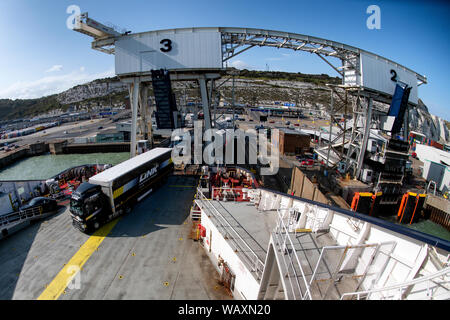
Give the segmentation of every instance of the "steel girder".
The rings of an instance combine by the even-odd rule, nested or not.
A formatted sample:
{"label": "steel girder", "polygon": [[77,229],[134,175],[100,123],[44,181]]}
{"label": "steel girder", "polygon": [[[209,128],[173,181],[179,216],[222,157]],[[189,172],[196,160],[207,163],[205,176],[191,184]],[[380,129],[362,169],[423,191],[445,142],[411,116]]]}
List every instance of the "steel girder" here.
{"label": "steel girder", "polygon": [[351,47],[331,41],[313,37],[296,34],[287,33],[275,31],[251,29],[225,28],[220,28],[222,36],[222,45],[223,63],[243,52],[256,46],[260,47],[264,46],[269,47],[290,49],[296,51],[302,51],[316,54],[343,77],[342,67],[334,65],[323,56],[330,57],[334,57],[347,62],[347,68],[352,68],[359,74],[358,66],[354,64],[353,60],[359,60],[359,53]]}
{"label": "steel girder", "polygon": [[[177,33],[177,30],[195,32],[201,30],[207,30],[220,32],[222,39],[222,46],[223,62],[247,50],[256,46],[262,46],[291,49],[295,51],[301,51],[313,53],[323,59],[342,75],[341,69],[346,70],[352,69],[359,74],[359,57],[362,52],[373,56],[378,59],[388,61],[394,65],[414,73],[420,83],[427,83],[427,78],[391,60],[355,47],[338,42],[321,38],[301,34],[261,29],[247,28],[219,27],[205,27],[201,28],[183,28],[143,32],[138,34],[155,33]],[[115,41],[123,37],[135,35],[135,34],[120,34],[114,31],[110,28],[103,29],[98,27],[100,34],[86,33],[83,27],[86,28],[92,27],[85,21],[80,21],[80,27],[74,30],[91,35],[94,39],[91,48],[110,54],[114,54],[114,45]],[[336,67],[323,57],[335,57],[339,59],[343,62],[342,66]]]}
{"label": "steel girder", "polygon": [[[312,53],[319,55],[340,58],[343,62],[343,66],[339,68],[352,68],[359,73],[359,57],[362,52],[373,56],[378,59],[387,61],[398,67],[405,69],[416,74],[418,82],[427,83],[427,78],[391,60],[367,51],[348,45],[338,42],[321,38],[300,34],[261,29],[244,28],[221,27],[217,29],[222,33],[223,61],[227,61],[241,52],[255,46],[266,46],[270,47],[291,49],[297,51],[299,50]],[[236,52],[237,48],[242,48],[241,51]]]}
{"label": "steel girder", "polygon": [[[393,61],[364,50],[338,42],[316,37],[300,34],[261,29],[245,28],[215,27],[211,28],[183,28],[144,32],[139,34],[154,33],[177,33],[177,31],[194,32],[207,30],[221,33],[222,61],[225,68],[226,61],[256,46],[263,46],[277,48],[283,48],[315,54],[334,69],[342,78],[345,83],[352,83],[352,79],[360,75],[360,54],[364,53],[391,63],[395,66],[405,69],[415,74],[419,85],[427,82],[427,78]],[[96,25],[86,19],[80,21],[79,28],[74,30],[90,35],[94,38],[91,48],[110,54],[115,54],[115,41],[127,35],[118,33],[109,27]],[[361,88],[353,88],[344,86],[343,88],[351,95],[379,101],[388,102],[389,98],[378,92],[374,92]],[[354,126],[352,130],[352,137],[349,144],[349,149],[346,157],[348,167],[352,161],[351,154],[359,149],[354,143],[361,139],[361,132]],[[332,114],[330,114],[330,121],[337,123],[341,131],[338,138],[343,138],[343,146],[345,145],[347,129],[341,127]],[[342,66],[336,66],[329,61],[330,56],[341,60]],[[218,87],[210,90],[209,97],[213,97],[212,90],[217,91]],[[358,118],[362,115],[357,111],[354,118]]]}

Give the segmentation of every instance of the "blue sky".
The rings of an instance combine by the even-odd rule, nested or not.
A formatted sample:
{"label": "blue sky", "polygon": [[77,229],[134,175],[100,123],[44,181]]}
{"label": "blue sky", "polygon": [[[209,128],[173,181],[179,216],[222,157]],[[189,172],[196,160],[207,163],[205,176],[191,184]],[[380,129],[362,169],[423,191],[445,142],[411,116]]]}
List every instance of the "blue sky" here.
{"label": "blue sky", "polygon": [[[221,1],[210,0],[182,1],[169,0],[157,1],[51,0],[0,0],[0,98],[31,98],[61,92],[75,85],[101,77],[114,75],[114,57],[90,49],[90,37],[68,30],[65,23],[69,15],[65,11],[70,4],[78,5],[82,12],[89,12],[89,16],[105,24],[109,22],[133,32],[182,27],[228,26],[261,28],[306,34],[349,44],[388,58],[428,77],[428,84],[419,87],[419,96],[434,114],[450,120],[449,60],[450,48],[450,6],[441,1],[359,1],[355,0],[341,1],[267,1],[235,0]],[[325,73],[335,76],[336,72],[318,58],[306,53],[295,53],[284,49],[254,48],[235,58],[231,63],[235,66],[261,70],[265,69],[307,73]],[[373,3],[381,8],[381,30],[369,30],[366,26],[366,8]]]}

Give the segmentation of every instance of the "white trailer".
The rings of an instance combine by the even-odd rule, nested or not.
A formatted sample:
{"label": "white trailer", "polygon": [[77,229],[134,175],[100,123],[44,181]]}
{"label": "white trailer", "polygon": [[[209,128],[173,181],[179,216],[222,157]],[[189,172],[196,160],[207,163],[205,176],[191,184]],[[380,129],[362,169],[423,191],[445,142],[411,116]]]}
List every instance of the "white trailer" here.
{"label": "white trailer", "polygon": [[154,188],[161,184],[165,179],[173,170],[173,163],[171,158],[172,148],[156,148],[123,162],[96,175],[90,178],[88,183],[83,183],[72,195],[70,207],[71,215],[75,226],[83,232],[90,229],[91,226],[97,229],[103,224],[131,210],[131,208],[154,190]]}

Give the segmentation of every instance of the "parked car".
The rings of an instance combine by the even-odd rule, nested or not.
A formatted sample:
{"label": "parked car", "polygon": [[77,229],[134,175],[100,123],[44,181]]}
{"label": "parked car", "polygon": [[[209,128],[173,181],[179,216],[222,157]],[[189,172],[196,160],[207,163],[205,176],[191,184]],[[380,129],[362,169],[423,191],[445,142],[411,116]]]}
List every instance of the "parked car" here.
{"label": "parked car", "polygon": [[300,162],[300,165],[303,166],[313,166],[314,164],[314,160],[310,159],[306,159],[308,160],[304,160]]}
{"label": "parked car", "polygon": [[312,154],[308,153],[304,153],[304,154],[297,156],[296,155],[297,160],[303,159],[302,160],[314,159],[314,156]]}
{"label": "parked car", "polygon": [[296,156],[296,159],[301,162],[302,161],[312,159],[311,157],[304,155],[298,155],[300,156]]}
{"label": "parked car", "polygon": [[21,210],[31,209],[29,208],[37,207],[41,206],[43,209],[43,213],[54,211],[56,211],[57,207],[57,202],[56,200],[44,197],[34,197],[30,202],[25,205],[21,206]]}

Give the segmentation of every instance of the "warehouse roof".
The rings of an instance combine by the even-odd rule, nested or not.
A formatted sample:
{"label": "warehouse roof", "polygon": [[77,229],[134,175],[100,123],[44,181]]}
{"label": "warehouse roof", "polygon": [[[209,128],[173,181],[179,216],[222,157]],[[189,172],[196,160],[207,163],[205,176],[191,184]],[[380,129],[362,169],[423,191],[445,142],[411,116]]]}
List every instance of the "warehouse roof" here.
{"label": "warehouse roof", "polygon": [[446,151],[438,149],[432,146],[425,145],[417,143],[415,152],[416,152],[418,158],[422,161],[426,160],[446,165],[450,165],[450,153]]}
{"label": "warehouse roof", "polygon": [[275,128],[277,129],[285,133],[285,134],[300,135],[305,136],[309,136],[309,134],[307,133],[296,130],[291,129],[283,127],[279,127]]}

